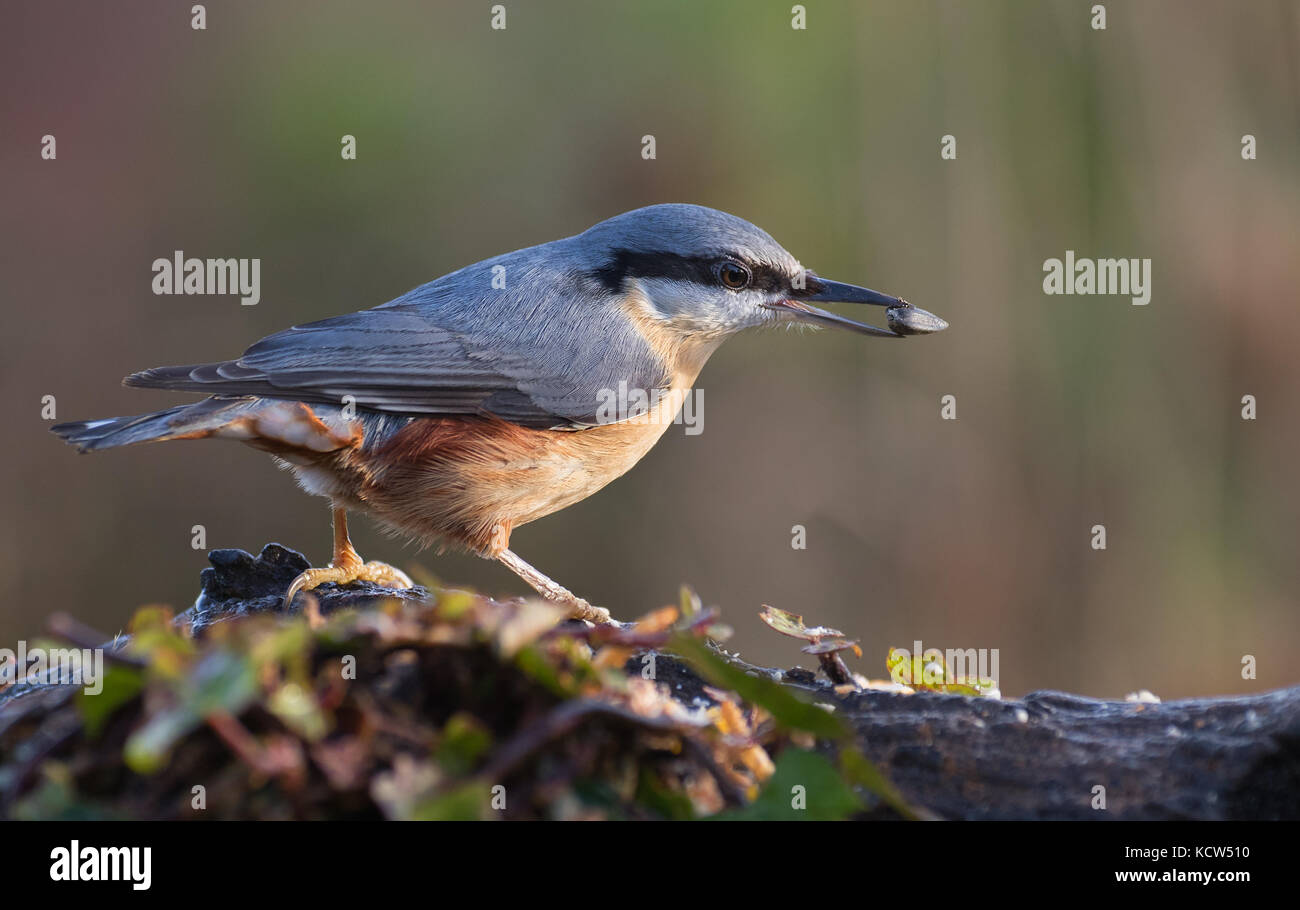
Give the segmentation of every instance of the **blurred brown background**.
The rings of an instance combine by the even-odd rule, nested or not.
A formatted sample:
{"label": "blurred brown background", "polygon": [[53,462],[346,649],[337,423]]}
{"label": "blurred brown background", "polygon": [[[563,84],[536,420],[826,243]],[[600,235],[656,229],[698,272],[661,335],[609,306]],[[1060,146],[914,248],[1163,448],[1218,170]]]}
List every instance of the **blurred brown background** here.
{"label": "blurred brown background", "polygon": [[[469,261],[570,234],[631,207],[672,200],[709,204],[757,222],[818,273],[902,295],[951,320],[948,333],[898,344],[839,333],[753,335],[729,342],[704,371],[704,434],[673,429],[639,467],[596,497],[515,533],[514,549],[565,584],[627,619],[668,601],[688,581],[738,629],[734,644],[750,659],[787,666],[812,661],[755,620],[766,602],[861,636],[867,656],[854,667],[881,678],[889,645],[998,648],[1004,693],[1051,687],[1115,697],[1144,686],[1163,696],[1242,692],[1299,682],[1299,488],[1300,6],[1293,2],[1110,2],[1106,31],[1091,29],[1091,3],[808,3],[807,31],[790,29],[790,3],[508,3],[508,29],[489,29],[490,3],[207,3],[207,30],[190,29],[190,3],[5,3],[0,39],[4,354],[0,374],[10,424],[0,459],[0,645],[37,636],[51,610],[67,610],[111,634],[144,602],[189,606],[206,557],[190,548],[191,526],[205,524],[210,547],[287,543],[323,564],[329,555],[328,512],[262,455],[229,442],[180,443],[79,456],[48,433],[40,397],[56,395],[60,421],[145,412],[186,398],[120,388],[125,373],[152,365],[219,360],[288,325],[378,304]],[[241,308],[236,297],[153,296],[150,263],[179,249],[192,256],[262,258],[262,303]],[[1080,256],[1151,258],[1154,292],[1146,308],[1119,297],[1045,297],[1041,265],[1070,248]],[[359,519],[354,533],[361,553],[504,595],[524,588],[499,565],[402,547]],[[358,137],[358,161],[340,160],[341,135]],[[1242,395],[1258,397],[1259,420],[1240,419]],[[1108,550],[1090,549],[1092,525],[1107,525]],[[944,394],[957,395],[958,420],[939,419]],[[43,134],[57,136],[57,161],[40,160]],[[942,135],[957,137],[958,160],[940,160]],[[1257,136],[1258,160],[1241,160],[1241,136]],[[1258,657],[1259,679],[1241,679],[1242,655]],[[792,525],[807,526],[808,549],[791,549]],[[641,159],[642,135],[656,136],[658,160]]]}

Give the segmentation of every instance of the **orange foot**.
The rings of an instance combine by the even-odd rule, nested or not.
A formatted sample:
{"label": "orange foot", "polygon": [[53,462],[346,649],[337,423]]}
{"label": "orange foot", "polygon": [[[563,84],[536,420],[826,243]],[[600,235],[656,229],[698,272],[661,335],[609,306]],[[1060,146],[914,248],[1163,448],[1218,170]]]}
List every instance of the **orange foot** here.
{"label": "orange foot", "polygon": [[334,550],[332,562],[327,567],[308,569],[297,576],[289,586],[284,601],[286,606],[290,605],[299,592],[313,589],[323,584],[332,583],[343,585],[356,581],[368,581],[385,587],[398,588],[413,588],[413,581],[402,571],[386,563],[375,561],[363,562],[352,546],[348,537],[345,510],[335,508],[334,513]]}
{"label": "orange foot", "polygon": [[413,588],[413,582],[405,573],[388,564],[376,561],[362,563],[359,559],[354,563],[308,569],[294,579],[285,596],[285,605],[291,604],[297,593],[310,590],[328,582],[343,585],[356,581],[367,581],[391,588]]}

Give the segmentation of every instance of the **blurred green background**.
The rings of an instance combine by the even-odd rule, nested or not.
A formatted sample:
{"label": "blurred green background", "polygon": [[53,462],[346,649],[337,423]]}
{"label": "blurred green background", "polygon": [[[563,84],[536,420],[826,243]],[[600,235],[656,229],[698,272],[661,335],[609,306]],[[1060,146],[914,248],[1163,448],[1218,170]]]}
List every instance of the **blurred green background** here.
{"label": "blurred green background", "polygon": [[[1106,31],[1090,28],[1092,2],[820,2],[807,3],[807,31],[793,31],[786,3],[507,3],[507,30],[490,29],[490,3],[209,2],[205,32],[190,29],[190,3],[7,2],[1,31],[4,333],[0,378],[12,423],[0,457],[0,645],[36,637],[57,608],[112,634],[143,602],[189,606],[206,556],[190,547],[192,525],[205,525],[209,547],[290,544],[323,565],[330,540],[326,502],[307,497],[263,455],[229,442],[180,443],[80,456],[48,433],[40,398],[56,395],[60,421],[140,413],[188,398],[120,388],[119,378],[141,367],[232,358],[258,338],[289,325],[379,304],[445,272],[496,253],[568,235],[631,207],[673,200],[712,205],[758,223],[819,274],[902,295],[950,320],[946,334],[898,344],[841,333],[761,333],[728,342],[704,371],[704,434],[673,429],[638,467],[594,498],[516,532],[513,549],[568,586],[626,619],[673,600],[682,581],[722,609],[746,658],[784,666],[814,663],[754,618],[765,602],[860,636],[866,655],[854,668],[881,678],[889,645],[998,648],[1004,693],[1052,687],[1114,697],[1144,686],[1164,697],[1243,692],[1297,682],[1300,333],[1300,6],[1293,2],[1110,2]],[[150,263],[179,249],[193,256],[261,258],[262,303],[241,308],[236,297],[153,296]],[[1145,308],[1122,297],[1045,297],[1042,263],[1070,249],[1082,256],[1151,258],[1154,294]],[[361,553],[500,595],[525,591],[506,569],[473,557],[416,552],[357,519],[353,533]],[[958,420],[940,420],[940,396],[957,396]],[[40,160],[40,137],[57,136],[57,161]],[[1242,395],[1258,397],[1259,420],[1241,420]],[[340,159],[342,135],[357,136],[358,160]],[[1107,525],[1108,550],[1090,548],[1092,525]],[[1258,160],[1242,161],[1241,136],[1257,136]],[[957,137],[957,160],[940,159],[943,135]],[[657,160],[641,159],[643,135],[656,136]],[[1258,658],[1258,680],[1241,679],[1246,654]],[[807,550],[791,548],[794,524],[807,527]]]}

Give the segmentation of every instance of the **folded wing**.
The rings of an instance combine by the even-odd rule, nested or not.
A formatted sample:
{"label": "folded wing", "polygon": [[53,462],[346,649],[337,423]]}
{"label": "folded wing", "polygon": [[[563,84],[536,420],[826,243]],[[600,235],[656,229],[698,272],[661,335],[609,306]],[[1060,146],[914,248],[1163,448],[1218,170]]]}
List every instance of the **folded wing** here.
{"label": "folded wing", "polygon": [[630,388],[661,389],[668,382],[662,362],[618,308],[601,307],[578,291],[556,296],[549,286],[469,299],[455,293],[455,285],[469,281],[463,270],[380,307],[294,327],[257,342],[235,361],[155,368],[128,376],[127,386],[177,389],[222,396],[249,395],[337,405],[351,403],[368,410],[408,416],[490,414],[526,427],[575,428],[596,424],[602,395],[625,381]]}

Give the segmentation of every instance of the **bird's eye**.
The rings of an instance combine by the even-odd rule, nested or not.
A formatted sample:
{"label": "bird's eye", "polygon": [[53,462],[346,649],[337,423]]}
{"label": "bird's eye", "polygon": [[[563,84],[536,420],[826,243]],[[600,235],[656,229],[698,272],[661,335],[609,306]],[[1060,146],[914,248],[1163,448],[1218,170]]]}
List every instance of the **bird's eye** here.
{"label": "bird's eye", "polygon": [[724,286],[730,289],[736,290],[744,288],[750,283],[751,275],[749,269],[738,263],[730,261],[724,261],[717,268],[718,277]]}

